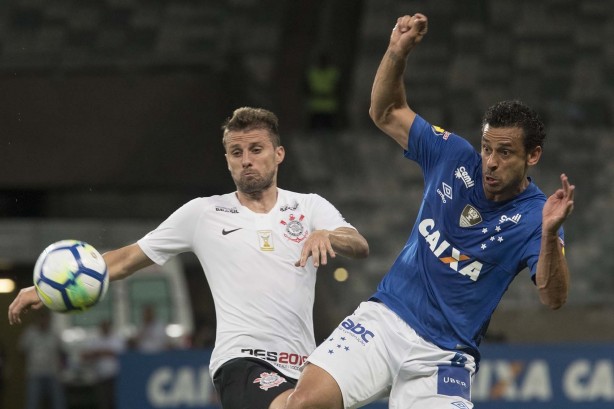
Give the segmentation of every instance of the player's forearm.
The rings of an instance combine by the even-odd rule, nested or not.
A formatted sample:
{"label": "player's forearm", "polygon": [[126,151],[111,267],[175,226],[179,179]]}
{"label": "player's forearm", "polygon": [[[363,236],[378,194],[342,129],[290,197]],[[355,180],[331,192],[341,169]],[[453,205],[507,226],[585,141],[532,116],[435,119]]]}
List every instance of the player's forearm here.
{"label": "player's forearm", "polygon": [[369,254],[369,247],[365,238],[354,229],[348,228],[339,228],[330,233],[329,238],[334,251],[343,256],[353,258],[366,258]]}
{"label": "player's forearm", "polygon": [[567,299],[569,288],[569,272],[562,245],[560,242],[557,234],[543,233],[540,254],[537,267],[536,278],[536,284],[538,289],[541,302],[553,309],[557,309],[563,306]]}
{"label": "player's forearm", "polygon": [[378,68],[374,81],[371,94],[371,104],[369,112],[370,116],[375,124],[379,126],[386,123],[392,111],[395,109],[406,105],[406,91],[403,79],[407,63],[407,55],[404,55],[392,48],[388,48]]}
{"label": "player's forearm", "polygon": [[107,265],[110,281],[122,279],[127,277],[137,271],[154,263],[147,257],[136,243],[131,245],[104,253],[103,256]]}

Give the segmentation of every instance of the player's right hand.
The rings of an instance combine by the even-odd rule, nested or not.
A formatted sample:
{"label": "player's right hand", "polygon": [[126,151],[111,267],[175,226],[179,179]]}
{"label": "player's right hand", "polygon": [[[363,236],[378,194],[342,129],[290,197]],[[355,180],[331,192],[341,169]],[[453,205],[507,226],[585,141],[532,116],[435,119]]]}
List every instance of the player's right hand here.
{"label": "player's right hand", "polygon": [[335,259],[336,255],[331,243],[330,238],[331,231],[326,230],[316,230],[309,234],[303,246],[300,258],[295,264],[296,267],[305,267],[309,258],[311,257],[313,264],[316,268],[322,265],[326,265],[328,261],[328,256]]}
{"label": "player's right hand", "polygon": [[547,199],[542,211],[542,231],[551,234],[556,235],[563,223],[572,212],[574,207],[574,198],[575,186],[570,184],[568,177],[564,174],[560,174],[561,188],[559,189]]}
{"label": "player's right hand", "polygon": [[8,317],[10,325],[17,324],[21,324],[21,314],[27,312],[31,309],[40,309],[43,305],[36,291],[34,286],[21,289],[17,296],[9,306],[8,313]]}
{"label": "player's right hand", "polygon": [[395,48],[397,52],[404,56],[406,56],[422,39],[428,30],[428,20],[426,16],[419,13],[412,15],[406,15],[398,18],[397,22],[392,31],[389,48]]}

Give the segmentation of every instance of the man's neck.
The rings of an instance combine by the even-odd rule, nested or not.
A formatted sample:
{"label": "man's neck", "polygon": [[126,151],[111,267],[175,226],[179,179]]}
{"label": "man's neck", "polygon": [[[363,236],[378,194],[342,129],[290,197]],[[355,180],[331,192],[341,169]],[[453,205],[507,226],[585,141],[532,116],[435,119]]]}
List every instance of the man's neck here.
{"label": "man's neck", "polygon": [[278,190],[276,186],[272,186],[263,191],[251,193],[247,193],[239,191],[235,192],[240,203],[255,213],[268,213],[273,207],[277,201]]}

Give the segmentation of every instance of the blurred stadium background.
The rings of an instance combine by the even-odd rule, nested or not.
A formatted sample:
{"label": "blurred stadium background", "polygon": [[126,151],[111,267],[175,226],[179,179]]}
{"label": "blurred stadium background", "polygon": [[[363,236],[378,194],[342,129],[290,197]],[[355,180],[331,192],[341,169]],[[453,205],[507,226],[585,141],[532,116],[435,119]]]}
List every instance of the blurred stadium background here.
{"label": "blurred stadium background", "polygon": [[[547,121],[548,135],[543,160],[532,176],[547,195],[558,187],[558,175],[565,171],[577,187],[575,212],[566,227],[567,253],[573,277],[570,300],[562,311],[552,312],[540,306],[527,274],[521,274],[511,287],[492,320],[486,343],[599,343],[614,346],[614,260],[613,256],[614,140],[612,133],[614,100],[614,2],[599,0],[440,0],[436,1],[354,0],[212,0],[8,0],[0,3],[0,279],[12,279],[17,288],[0,294],[0,307],[4,312],[19,288],[30,284],[32,266],[42,248],[56,240],[70,238],[85,240],[102,250],[134,242],[189,199],[233,190],[222,153],[220,124],[237,106],[262,106],[278,113],[287,156],[279,175],[281,188],[320,193],[334,203],[370,241],[371,255],[367,261],[338,260],[319,272],[315,313],[316,337],[321,340],[359,301],[369,296],[405,241],[415,217],[422,192],[422,178],[417,166],[403,159],[401,150],[373,126],[367,115],[371,83],[397,16],[421,11],[429,17],[429,35],[410,58],[407,82],[411,105],[427,120],[479,143],[481,113],[500,99],[518,98],[537,108]],[[306,68],[321,50],[329,52],[341,71],[342,128],[333,133],[307,132],[303,80]],[[0,341],[9,358],[4,382],[11,387],[0,408],[21,408],[23,375],[15,345],[22,327],[11,327],[0,319]],[[195,257],[182,256],[195,322],[215,325],[209,290]],[[337,281],[333,272],[340,267],[348,270],[348,280]]]}

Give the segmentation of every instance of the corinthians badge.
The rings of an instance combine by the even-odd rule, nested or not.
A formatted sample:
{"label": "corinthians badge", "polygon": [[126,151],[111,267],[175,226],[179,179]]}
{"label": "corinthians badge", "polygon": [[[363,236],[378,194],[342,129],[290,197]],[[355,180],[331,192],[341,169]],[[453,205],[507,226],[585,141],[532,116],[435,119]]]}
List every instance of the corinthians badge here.
{"label": "corinthians badge", "polygon": [[260,389],[267,390],[271,388],[276,387],[283,383],[287,382],[287,380],[278,374],[274,372],[262,372],[260,376],[253,381],[254,384],[258,383]]}
{"label": "corinthians badge", "polygon": [[283,220],[279,222],[285,226],[285,231],[284,236],[288,239],[297,243],[299,243],[306,238],[309,232],[303,224],[305,216],[301,214],[298,218],[292,213],[287,220]]}

